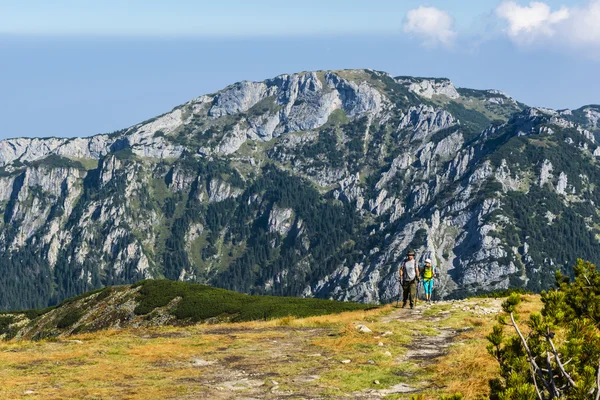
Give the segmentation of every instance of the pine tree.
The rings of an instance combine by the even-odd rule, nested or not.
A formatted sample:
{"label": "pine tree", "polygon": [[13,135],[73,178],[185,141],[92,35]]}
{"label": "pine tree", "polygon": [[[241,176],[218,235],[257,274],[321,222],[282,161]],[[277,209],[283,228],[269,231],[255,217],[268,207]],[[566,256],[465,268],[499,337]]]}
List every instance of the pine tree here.
{"label": "pine tree", "polygon": [[[542,293],[543,308],[541,312],[532,314],[526,323],[520,325],[517,308],[521,301],[521,295],[512,294],[503,304],[505,315],[499,316],[499,323],[487,337],[489,341],[488,352],[499,361],[500,369],[500,377],[491,382],[491,399],[506,400],[531,400],[562,399],[577,400],[600,399],[600,274],[594,265],[579,259],[574,269],[574,281],[556,272],[557,289]],[[512,327],[517,335],[506,337],[505,326]],[[527,333],[522,327],[527,326]]]}

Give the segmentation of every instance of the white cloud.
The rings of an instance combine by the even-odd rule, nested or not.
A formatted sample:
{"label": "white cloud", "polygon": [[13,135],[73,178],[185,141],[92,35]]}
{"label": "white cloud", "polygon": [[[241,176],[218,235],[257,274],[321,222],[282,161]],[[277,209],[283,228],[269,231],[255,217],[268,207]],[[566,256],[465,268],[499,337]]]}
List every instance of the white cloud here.
{"label": "white cloud", "polygon": [[424,45],[431,47],[439,46],[452,47],[456,34],[454,27],[454,19],[448,13],[433,7],[421,6],[418,8],[408,11],[404,19],[403,26],[404,32],[416,35],[422,39]]}
{"label": "white cloud", "polygon": [[502,2],[495,10],[496,15],[506,23],[505,32],[511,40],[520,45],[544,44],[549,45],[559,45],[578,48],[587,45],[600,46],[600,0],[591,0],[587,4],[570,8],[563,6],[554,12],[549,5],[543,2],[535,1],[526,6],[522,6],[513,0]]}
{"label": "white cloud", "polygon": [[568,33],[567,37],[573,44],[588,45],[600,45],[600,0],[596,0],[588,3],[586,6],[574,8],[571,13],[571,16],[565,25],[565,29]]}
{"label": "white cloud", "polygon": [[569,18],[569,11],[565,6],[558,11],[552,12],[549,6],[542,2],[531,2],[529,6],[522,7],[513,1],[504,1],[496,10],[496,14],[507,21],[508,25],[507,32],[510,37],[520,40],[530,40],[539,35],[544,36],[554,36],[556,24]]}

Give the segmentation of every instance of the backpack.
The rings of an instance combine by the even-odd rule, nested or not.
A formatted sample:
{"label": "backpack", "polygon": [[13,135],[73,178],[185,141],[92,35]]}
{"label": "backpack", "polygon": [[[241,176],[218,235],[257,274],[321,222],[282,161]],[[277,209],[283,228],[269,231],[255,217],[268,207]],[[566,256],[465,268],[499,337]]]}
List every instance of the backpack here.
{"label": "backpack", "polygon": [[428,266],[430,267],[424,266],[423,277],[426,280],[431,280],[433,277],[433,266]]}

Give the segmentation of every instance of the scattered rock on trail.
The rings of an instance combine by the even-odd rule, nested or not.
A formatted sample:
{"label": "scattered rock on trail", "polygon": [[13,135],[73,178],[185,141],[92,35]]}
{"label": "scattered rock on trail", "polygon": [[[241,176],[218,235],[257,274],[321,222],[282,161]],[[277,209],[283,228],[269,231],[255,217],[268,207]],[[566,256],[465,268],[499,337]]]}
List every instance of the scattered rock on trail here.
{"label": "scattered rock on trail", "polygon": [[199,367],[212,365],[216,363],[216,361],[209,361],[198,358],[192,360],[192,364]]}
{"label": "scattered rock on trail", "polygon": [[223,382],[216,388],[219,390],[240,391],[244,391],[253,388],[259,387],[264,385],[264,382],[259,380],[254,380],[246,378],[242,378],[242,379]]}
{"label": "scattered rock on trail", "polygon": [[407,393],[411,393],[416,391],[418,390],[408,385],[403,383],[399,383],[399,384],[393,386],[387,389],[384,389],[378,390],[378,393],[385,396],[386,395],[396,394]]}
{"label": "scattered rock on trail", "polygon": [[342,359],[341,363],[346,364],[352,363],[351,362],[351,360],[347,359],[343,360]]}
{"label": "scattered rock on trail", "polygon": [[[452,309],[458,309],[464,312],[469,312],[477,316],[481,316],[494,315],[502,312],[501,302],[504,300],[500,299],[495,299],[484,302],[471,299],[464,299],[466,300],[453,301],[452,303],[448,302],[439,302],[436,304],[452,304]],[[445,311],[444,314],[449,314],[451,311]]]}
{"label": "scattered rock on trail", "polygon": [[372,332],[371,328],[370,330],[367,326],[360,324],[356,326],[356,328],[359,332],[364,333],[370,333]]}

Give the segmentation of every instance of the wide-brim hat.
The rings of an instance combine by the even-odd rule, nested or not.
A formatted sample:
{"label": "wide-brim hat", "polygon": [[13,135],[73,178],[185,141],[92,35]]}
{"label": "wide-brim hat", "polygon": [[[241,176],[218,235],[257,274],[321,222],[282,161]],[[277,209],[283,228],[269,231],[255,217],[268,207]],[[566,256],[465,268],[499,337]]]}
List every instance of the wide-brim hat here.
{"label": "wide-brim hat", "polygon": [[413,255],[414,257],[415,253],[415,252],[411,250],[407,252],[407,255]]}
{"label": "wide-brim hat", "polygon": [[425,263],[431,263],[431,258],[430,260],[429,258],[425,260]]}

